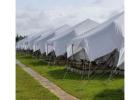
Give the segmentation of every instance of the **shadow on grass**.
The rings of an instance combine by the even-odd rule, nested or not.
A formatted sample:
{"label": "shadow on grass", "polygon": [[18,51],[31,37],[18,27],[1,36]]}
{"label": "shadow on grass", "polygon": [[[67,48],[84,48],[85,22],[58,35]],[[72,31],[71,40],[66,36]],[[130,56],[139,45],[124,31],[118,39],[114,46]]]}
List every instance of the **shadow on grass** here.
{"label": "shadow on grass", "polygon": [[108,90],[104,90],[104,91],[100,93],[95,96],[94,97],[92,100],[124,100],[124,94],[123,89],[106,89]]}
{"label": "shadow on grass", "polygon": [[33,57],[28,55],[20,56],[22,55],[19,56],[18,54],[17,58],[24,59],[32,59]]}
{"label": "shadow on grass", "polygon": [[38,67],[42,66],[46,66],[47,64],[47,62],[45,62],[42,60],[40,60],[30,55],[24,56],[26,55],[23,56],[19,56],[19,55],[16,57],[22,60],[25,60],[25,62],[29,62],[27,63],[33,66],[37,67],[40,66]]}
{"label": "shadow on grass", "polygon": [[47,66],[47,63],[41,60],[38,60],[34,59],[34,61],[31,61],[30,64],[36,67],[45,66]]}
{"label": "shadow on grass", "polygon": [[[52,70],[47,73],[55,79],[64,79],[79,80],[84,80],[82,79],[87,80],[105,80],[109,79],[109,75],[111,74],[103,74],[105,75],[100,74],[92,75],[88,78],[88,75],[83,75],[83,76],[79,74],[72,72],[68,71],[67,72],[65,68],[63,69],[58,69],[60,68],[53,70]],[[123,76],[118,75],[113,78],[114,79],[123,79]],[[64,76],[65,74],[65,78]]]}
{"label": "shadow on grass", "polygon": [[[69,72],[66,73],[66,69],[54,69],[56,70],[49,71],[48,74],[55,79],[71,79],[79,80],[80,78],[79,79],[80,75],[75,73]],[[65,78],[64,77],[64,75],[66,75]]]}

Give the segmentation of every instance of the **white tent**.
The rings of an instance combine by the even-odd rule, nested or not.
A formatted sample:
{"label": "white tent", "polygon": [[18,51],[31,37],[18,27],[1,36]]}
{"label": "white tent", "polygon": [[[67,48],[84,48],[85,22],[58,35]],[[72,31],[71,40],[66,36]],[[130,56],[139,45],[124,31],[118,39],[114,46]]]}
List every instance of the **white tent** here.
{"label": "white tent", "polygon": [[36,40],[33,45],[33,50],[34,52],[38,50],[40,50],[41,46],[42,46],[42,42],[40,41],[46,40],[52,37],[53,37],[54,33],[53,35],[53,31],[49,31],[51,32],[47,32],[41,35],[41,37]]}
{"label": "white tent", "polygon": [[[63,25],[63,26],[59,28],[55,31],[54,30],[54,34],[53,38],[56,37],[61,36],[64,31],[65,33],[65,31],[70,29],[71,27],[67,25]],[[51,43],[49,43],[49,46],[47,42],[52,39],[52,38],[48,40],[45,42],[45,51],[47,56],[52,50],[53,52],[53,47]]]}
{"label": "white tent", "polygon": [[53,31],[48,32],[44,35],[42,35],[36,42],[35,40],[34,47],[34,51],[39,50],[40,50],[40,51],[42,54],[45,53],[45,45],[47,40],[53,38],[55,36],[60,35],[60,33],[70,28],[70,26],[66,25],[64,25],[60,27]]}
{"label": "white tent", "polygon": [[16,48],[19,49],[25,49],[25,45],[28,40],[33,37],[33,34],[32,34],[28,36],[18,42],[17,41]]}
{"label": "white tent", "polygon": [[36,40],[41,37],[41,34],[38,34],[34,35],[29,41],[28,39],[27,45],[27,49],[32,50],[33,50],[33,45]]}
{"label": "white tent", "polygon": [[97,23],[89,19],[87,19],[82,22],[63,32],[58,36],[56,36],[53,38],[49,40],[48,40],[46,45],[48,46],[48,50],[45,51],[49,53],[54,50],[56,56],[64,55],[66,52],[66,47],[68,43],[70,43],[71,40],[76,37],[80,35],[85,33],[87,31],[95,27],[96,25],[97,27]]}
{"label": "white tent", "polygon": [[124,37],[122,36],[123,32],[115,21],[116,21],[116,19],[120,17],[124,13],[120,13],[118,14],[102,24],[99,25],[95,28],[85,33],[85,34],[78,37],[73,40],[69,45],[67,49],[67,56],[69,57],[83,49],[86,53],[85,59],[86,58],[87,60],[87,57],[89,61],[94,61],[94,60],[107,54],[112,52],[115,48],[116,49],[119,51],[123,48]]}

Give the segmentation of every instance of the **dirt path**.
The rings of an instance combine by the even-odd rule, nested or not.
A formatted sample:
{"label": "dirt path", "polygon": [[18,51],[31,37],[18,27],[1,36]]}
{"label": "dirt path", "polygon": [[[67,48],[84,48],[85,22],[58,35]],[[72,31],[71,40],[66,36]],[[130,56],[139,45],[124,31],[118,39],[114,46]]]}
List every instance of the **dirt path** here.
{"label": "dirt path", "polygon": [[52,82],[50,81],[46,78],[42,76],[38,73],[27,66],[21,63],[20,61],[16,60],[16,64],[17,64],[25,71],[37,80],[41,85],[49,90],[54,94],[60,98],[60,100],[79,100],[77,98],[67,93],[59,87]]}

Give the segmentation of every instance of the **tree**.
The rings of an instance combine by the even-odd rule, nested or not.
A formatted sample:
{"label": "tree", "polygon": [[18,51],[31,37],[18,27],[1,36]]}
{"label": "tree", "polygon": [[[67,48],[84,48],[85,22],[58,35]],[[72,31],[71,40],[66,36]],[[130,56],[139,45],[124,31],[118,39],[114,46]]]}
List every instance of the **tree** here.
{"label": "tree", "polygon": [[17,42],[25,38],[27,36],[17,35],[16,36],[16,42]]}

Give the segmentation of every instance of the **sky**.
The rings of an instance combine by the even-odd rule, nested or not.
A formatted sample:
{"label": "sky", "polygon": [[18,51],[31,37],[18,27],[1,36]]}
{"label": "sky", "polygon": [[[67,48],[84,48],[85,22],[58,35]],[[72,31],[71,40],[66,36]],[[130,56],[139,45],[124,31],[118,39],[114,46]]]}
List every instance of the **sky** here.
{"label": "sky", "polygon": [[16,33],[22,35],[27,35],[35,33],[45,32],[46,31],[55,29],[65,24],[72,26],[88,18],[93,20],[99,23],[101,23],[106,20],[110,18],[114,14],[123,10],[123,0],[16,0]]}

